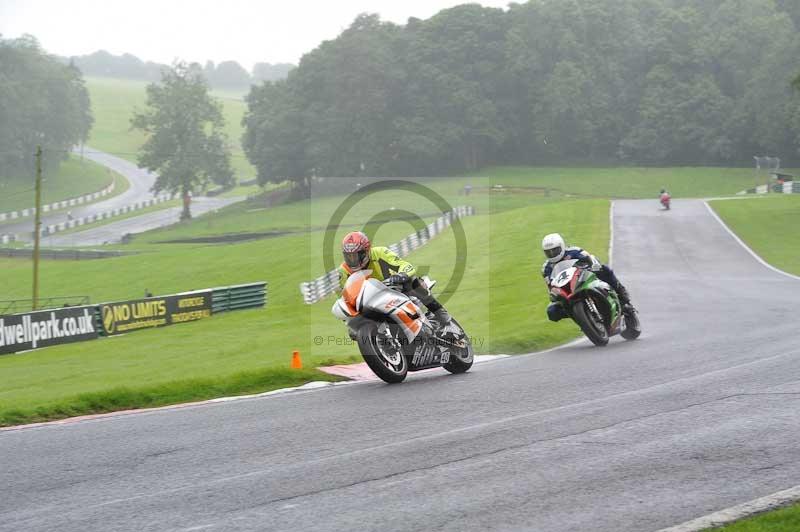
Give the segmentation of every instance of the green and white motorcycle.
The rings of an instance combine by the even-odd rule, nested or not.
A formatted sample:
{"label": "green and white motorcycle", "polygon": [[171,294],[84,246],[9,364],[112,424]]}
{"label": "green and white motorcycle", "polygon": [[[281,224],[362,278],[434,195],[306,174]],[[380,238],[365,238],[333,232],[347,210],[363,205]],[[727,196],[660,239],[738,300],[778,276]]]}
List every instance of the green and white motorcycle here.
{"label": "green and white motorcycle", "polygon": [[610,337],[619,334],[628,341],[640,337],[641,329],[638,317],[635,311],[624,313],[617,293],[606,283],[601,280],[578,260],[565,260],[555,265],[548,281],[549,289],[552,301],[563,306],[565,313],[576,322],[587,337],[597,346],[607,346]]}

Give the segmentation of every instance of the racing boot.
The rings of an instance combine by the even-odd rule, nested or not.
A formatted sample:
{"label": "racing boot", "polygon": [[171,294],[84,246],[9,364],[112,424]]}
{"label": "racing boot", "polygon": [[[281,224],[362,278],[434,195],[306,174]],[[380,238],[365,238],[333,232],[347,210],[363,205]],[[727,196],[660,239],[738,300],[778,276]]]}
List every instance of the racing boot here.
{"label": "racing boot", "polygon": [[448,311],[442,306],[433,312],[435,318],[439,326],[438,329],[443,330],[449,325],[452,319]]}
{"label": "racing boot", "polygon": [[630,300],[630,296],[625,286],[619,283],[615,289],[618,294],[623,313],[627,315],[636,311]]}
{"label": "racing boot", "polygon": [[449,313],[444,307],[441,307],[433,312],[434,316],[438,325],[436,328],[437,333],[444,335],[451,335],[454,337],[461,337],[461,330],[456,324],[452,322],[452,319]]}

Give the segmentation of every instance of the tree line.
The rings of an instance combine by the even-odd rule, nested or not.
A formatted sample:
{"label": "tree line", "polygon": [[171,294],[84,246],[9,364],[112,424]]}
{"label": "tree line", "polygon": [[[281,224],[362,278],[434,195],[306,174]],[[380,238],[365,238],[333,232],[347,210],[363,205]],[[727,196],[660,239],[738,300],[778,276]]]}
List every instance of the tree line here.
{"label": "tree line", "polygon": [[[152,82],[159,81],[163,71],[169,70],[170,66],[150,61],[144,61],[132,54],[113,55],[103,49],[87,55],[61,58],[62,62],[75,64],[86,76],[110,77]],[[203,69],[206,80],[211,87],[225,89],[247,89],[251,84],[266,81],[273,81],[285,78],[294,65],[286,63],[272,63],[260,62],[255,64],[251,73],[235,61],[223,61],[217,64],[212,61],[207,61]]]}
{"label": "tree line", "polygon": [[753,155],[773,155],[796,160],[800,143],[800,107],[791,87],[800,55],[800,3],[790,0],[531,0],[502,10],[471,4],[444,10],[427,20],[411,18],[404,26],[386,22],[373,15],[361,15],[338,37],[307,53],[287,79],[263,83],[249,91],[243,145],[262,182],[291,178],[304,182],[308,176],[419,175],[469,171],[491,164],[751,165]]}
{"label": "tree line", "polygon": [[89,97],[80,71],[73,65],[64,65],[53,56],[46,54],[32,36],[25,36],[15,39],[4,39],[0,35],[0,175],[5,178],[30,176],[34,170],[33,157],[38,144],[46,147],[43,159],[44,170],[54,169],[66,158],[73,147],[86,141],[93,122]]}

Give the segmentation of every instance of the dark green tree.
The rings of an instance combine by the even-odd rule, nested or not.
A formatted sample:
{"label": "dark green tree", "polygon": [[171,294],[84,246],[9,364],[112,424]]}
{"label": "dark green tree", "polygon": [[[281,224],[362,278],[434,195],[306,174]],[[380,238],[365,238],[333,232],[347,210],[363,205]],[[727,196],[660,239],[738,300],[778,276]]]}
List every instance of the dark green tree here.
{"label": "dark green tree", "polygon": [[800,33],[796,24],[797,2],[774,0],[531,0],[500,10],[469,4],[444,10],[426,20],[412,18],[403,26],[387,23],[372,15],[361,15],[342,34],[307,54],[283,84],[253,90],[246,137],[264,176],[274,179],[293,173],[341,176],[438,174],[469,171],[488,164],[617,164],[748,164],[754,153],[788,154],[795,152],[795,106],[789,86],[800,55]]}
{"label": "dark green tree", "polygon": [[6,40],[0,38],[0,176],[32,174],[34,166],[32,156],[38,144],[44,148],[44,166],[46,171],[53,171],[68,155],[72,148],[86,140],[93,121],[88,94],[80,71],[72,66],[63,64],[45,53],[34,37],[24,36],[18,39]]}
{"label": "dark green tree", "polygon": [[139,153],[138,160],[139,165],[159,174],[153,190],[180,193],[185,200],[181,219],[191,218],[189,197],[192,192],[197,192],[211,182],[224,186],[233,183],[233,174],[230,164],[230,154],[226,136],[223,131],[224,123],[220,103],[211,97],[201,69],[197,64],[176,63],[169,69],[163,71],[161,81],[147,86],[146,110],[135,113],[131,123],[133,128],[145,131],[147,138]]}
{"label": "dark green tree", "polygon": [[247,97],[248,111],[243,119],[245,130],[242,141],[243,148],[248,158],[256,168],[259,184],[292,182],[299,196],[307,197],[310,190],[310,178],[314,171],[306,155],[306,138],[305,115],[285,81],[265,83],[252,89]]}

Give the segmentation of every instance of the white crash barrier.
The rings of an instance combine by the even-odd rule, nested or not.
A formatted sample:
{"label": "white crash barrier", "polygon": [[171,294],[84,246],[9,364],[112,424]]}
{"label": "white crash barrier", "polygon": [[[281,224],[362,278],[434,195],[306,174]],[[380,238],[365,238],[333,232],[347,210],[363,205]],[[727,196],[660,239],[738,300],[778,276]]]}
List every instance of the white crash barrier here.
{"label": "white crash barrier", "polygon": [[[110,185],[99,191],[82,196],[44,205],[42,207],[42,212],[44,213],[69,207],[88,203],[111,194],[115,189],[115,179]],[[35,215],[36,209],[32,207],[15,211],[0,213],[0,222],[19,219]]]}
{"label": "white crash barrier", "polygon": [[151,199],[142,201],[122,207],[83,217],[70,220],[56,224],[52,224],[47,226],[42,229],[42,236],[47,236],[87,224],[116,217],[125,214],[136,211],[171,200],[179,195],[167,194],[163,194]]}

